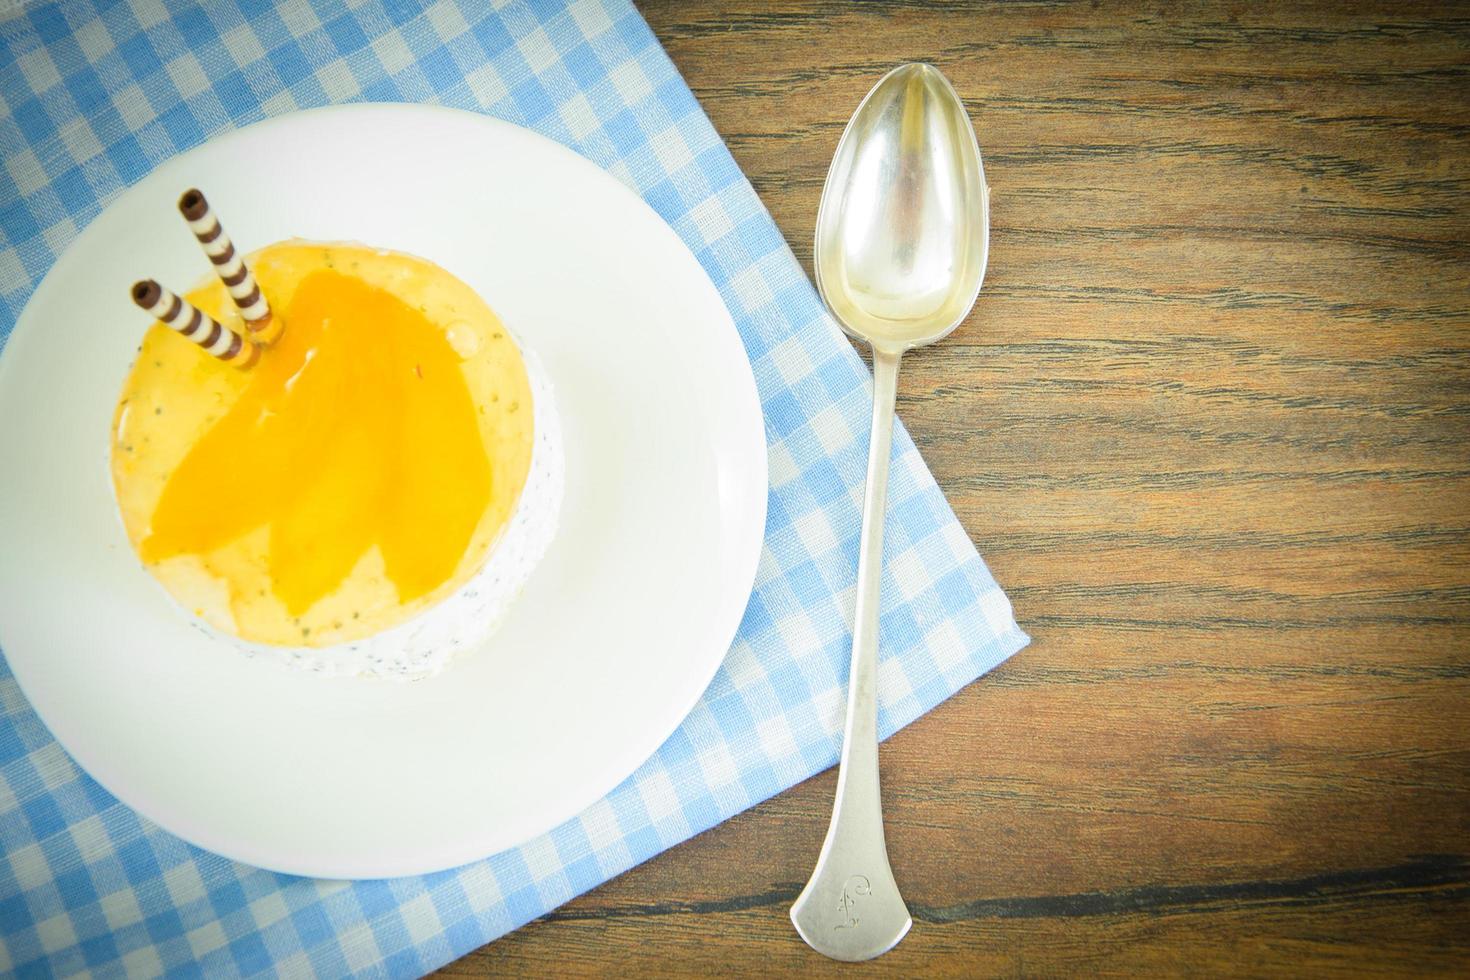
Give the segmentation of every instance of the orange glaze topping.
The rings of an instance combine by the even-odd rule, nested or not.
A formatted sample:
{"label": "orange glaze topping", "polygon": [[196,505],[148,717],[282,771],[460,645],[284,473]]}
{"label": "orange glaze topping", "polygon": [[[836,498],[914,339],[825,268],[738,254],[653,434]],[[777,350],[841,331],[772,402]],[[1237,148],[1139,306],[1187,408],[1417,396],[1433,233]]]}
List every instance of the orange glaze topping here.
{"label": "orange glaze topping", "polygon": [[[149,331],[121,398],[114,430],[113,477],[124,522],[142,560],[180,602],[215,625],[260,642],[320,645],[372,635],[446,595],[475,572],[509,518],[528,471],[532,432],[529,387],[521,354],[493,314],[466,285],[424,260],[355,246],[286,243],[263,250],[252,262],[286,330],[249,371],[233,371],[160,325]],[[190,300],[215,316],[232,315],[224,289],[213,283],[189,294]]]}

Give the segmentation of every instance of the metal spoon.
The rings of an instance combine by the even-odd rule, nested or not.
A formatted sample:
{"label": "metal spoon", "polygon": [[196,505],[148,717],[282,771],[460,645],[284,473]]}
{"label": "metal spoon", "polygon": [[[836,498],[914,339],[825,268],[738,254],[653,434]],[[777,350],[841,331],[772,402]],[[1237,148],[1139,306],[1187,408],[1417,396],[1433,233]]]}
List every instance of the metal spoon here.
{"label": "metal spoon", "polygon": [[941,340],[961,323],[974,304],[984,277],[988,246],[988,196],[978,144],[963,103],[940,71],[927,64],[906,64],[890,72],[866,96],[843,133],[824,187],[817,223],[814,262],[820,294],[847,333],[873,346],[874,404],[860,553],[848,708],[833,817],[812,877],[790,910],[793,923],[806,943],[831,958],[852,961],[874,958],[895,946],[911,927],[911,918],[891,874],[883,833],[878,764],[876,689],[879,594],[883,531],[898,365],[904,351]]}

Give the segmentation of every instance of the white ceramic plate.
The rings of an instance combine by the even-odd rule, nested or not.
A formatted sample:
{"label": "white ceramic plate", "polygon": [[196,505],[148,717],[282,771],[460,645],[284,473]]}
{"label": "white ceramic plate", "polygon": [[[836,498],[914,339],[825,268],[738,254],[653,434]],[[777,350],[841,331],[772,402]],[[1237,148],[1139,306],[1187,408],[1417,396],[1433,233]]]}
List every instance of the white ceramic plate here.
{"label": "white ceramic plate", "polygon": [[[291,114],[235,132],[170,161],[121,197],[82,234],[33,295],[0,361],[0,644],[25,693],[60,742],[109,792],[173,833],[210,851],[273,870],[326,877],[369,879],[456,867],[521,842],[578,813],[634,771],[675,729],[707,686],[729,646],[747,601],[763,536],[768,476],[762,417],[748,359],[718,292],[674,232],[621,183],[571,151],[521,128],[469,113],[422,106],[358,105]],[[359,241],[428,257],[476,288],[546,364],[565,429],[568,486],[558,537],[497,635],[435,678],[413,684],[313,677],[245,658],[192,629],[138,564],[117,518],[105,459],[114,402],[145,323],[126,293],[138,277],[189,286],[210,270],[173,204],[186,186],[203,187],[243,249],[291,237]]]}

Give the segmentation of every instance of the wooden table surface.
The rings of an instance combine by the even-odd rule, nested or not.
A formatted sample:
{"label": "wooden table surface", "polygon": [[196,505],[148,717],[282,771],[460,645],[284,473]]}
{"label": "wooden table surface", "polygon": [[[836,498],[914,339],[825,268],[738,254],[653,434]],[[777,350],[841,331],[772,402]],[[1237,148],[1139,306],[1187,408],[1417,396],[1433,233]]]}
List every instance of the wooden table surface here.
{"label": "wooden table surface", "polygon": [[[971,108],[994,194],[990,269],[979,305],[949,341],[907,359],[898,409],[1034,644],[884,745],[883,774],[892,867],[916,919],[910,937],[866,972],[893,975],[1470,971],[1470,6],[1407,0],[1377,4],[1123,3],[669,3],[646,3],[644,13],[807,268],[820,187],[841,129],[867,88],[893,64],[925,59],[946,71]],[[830,771],[686,843],[447,968],[446,972],[507,975],[834,974],[853,969],[823,960],[798,941],[786,916],[823,838],[836,776]]]}

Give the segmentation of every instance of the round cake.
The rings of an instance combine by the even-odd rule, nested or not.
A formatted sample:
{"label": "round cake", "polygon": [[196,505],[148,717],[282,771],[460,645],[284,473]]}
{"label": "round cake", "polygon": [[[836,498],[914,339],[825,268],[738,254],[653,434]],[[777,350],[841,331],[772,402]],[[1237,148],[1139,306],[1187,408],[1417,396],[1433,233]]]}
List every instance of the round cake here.
{"label": "round cake", "polygon": [[148,330],[118,401],[111,450],[113,484],[123,524],[145,567],[196,623],[245,651],[322,673],[413,678],[435,673],[456,653],[479,644],[494,630],[555,534],[563,487],[562,441],[550,388],[538,363],[471,288],[423,258],[363,246],[292,241],[225,261],[248,267],[270,308],[271,343],[257,347],[227,274],[179,298],[138,288],[133,298],[163,321]]}

